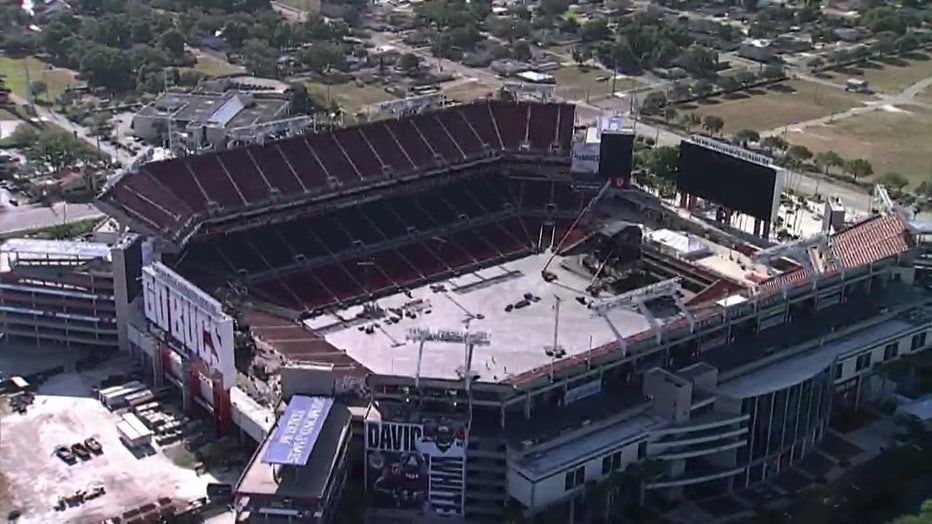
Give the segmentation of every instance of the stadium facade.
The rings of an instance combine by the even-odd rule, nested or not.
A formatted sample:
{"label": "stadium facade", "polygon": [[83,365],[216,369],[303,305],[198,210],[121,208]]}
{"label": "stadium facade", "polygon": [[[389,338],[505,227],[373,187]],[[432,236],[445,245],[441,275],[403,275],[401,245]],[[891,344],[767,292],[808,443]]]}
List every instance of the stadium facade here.
{"label": "stadium facade", "polygon": [[[793,467],[825,440],[832,416],[882,394],[873,367],[927,348],[929,295],[914,285],[917,233],[892,209],[825,236],[768,266],[758,258],[761,249],[632,188],[606,198],[608,183],[599,191],[570,174],[576,112],[572,105],[483,102],[303,138],[144,165],[106,190],[99,205],[118,220],[152,239],[142,258],[147,266],[160,260],[167,271],[146,292],[144,322],[128,343],[159,377],[173,371],[181,388],[193,391],[217,414],[220,428],[251,423],[264,440],[274,428],[250,418],[233,368],[232,315],[248,326],[260,344],[289,360],[318,365],[332,373],[336,396],[364,378],[368,407],[361,416],[364,479],[372,522],[435,522],[440,518],[499,521],[508,510],[580,517],[597,511],[596,487],[638,463],[645,496],[671,499],[741,489]],[[640,233],[663,228],[685,231],[704,245],[713,262],[668,253]],[[294,496],[272,501],[266,493],[263,506],[242,512],[317,523],[314,511],[295,513]],[[313,480],[320,498],[334,493],[328,482]],[[275,470],[257,455],[256,469]],[[346,435],[343,419],[332,434]]]}

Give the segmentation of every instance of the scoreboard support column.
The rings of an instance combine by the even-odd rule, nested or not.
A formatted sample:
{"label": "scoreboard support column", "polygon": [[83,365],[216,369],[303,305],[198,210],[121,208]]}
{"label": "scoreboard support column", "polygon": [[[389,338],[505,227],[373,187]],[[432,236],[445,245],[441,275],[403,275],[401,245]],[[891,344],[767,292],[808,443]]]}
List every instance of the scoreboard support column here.
{"label": "scoreboard support column", "polygon": [[230,390],[224,386],[222,379],[215,377],[212,381],[214,417],[218,436],[224,437],[232,433],[232,408],[230,396]]}

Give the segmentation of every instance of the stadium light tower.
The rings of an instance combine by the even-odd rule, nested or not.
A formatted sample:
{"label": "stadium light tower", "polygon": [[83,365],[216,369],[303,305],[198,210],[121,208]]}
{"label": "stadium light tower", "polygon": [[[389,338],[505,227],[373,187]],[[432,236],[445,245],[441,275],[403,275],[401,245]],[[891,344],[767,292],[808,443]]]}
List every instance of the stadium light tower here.
{"label": "stadium light tower", "polygon": [[419,387],[419,383],[424,346],[427,342],[460,343],[465,345],[464,377],[466,381],[466,388],[469,392],[471,379],[471,366],[473,350],[476,345],[486,346],[490,344],[491,337],[490,333],[483,331],[471,331],[467,328],[462,330],[438,329],[416,327],[408,329],[406,339],[419,342],[417,368],[415,379],[415,387]]}
{"label": "stadium light tower", "polygon": [[[635,306],[641,315],[647,320],[655,334],[659,344],[662,334],[662,327],[650,311],[646,303],[659,298],[670,297],[677,301],[678,307],[682,302],[677,300],[683,294],[679,276],[633,290],[606,301],[592,305],[591,308],[595,311],[595,315],[601,316],[606,322],[613,333],[622,346],[623,353],[627,352],[625,338],[618,330],[607,314],[611,310],[627,306]],[[684,305],[683,312],[690,318],[690,314]]]}

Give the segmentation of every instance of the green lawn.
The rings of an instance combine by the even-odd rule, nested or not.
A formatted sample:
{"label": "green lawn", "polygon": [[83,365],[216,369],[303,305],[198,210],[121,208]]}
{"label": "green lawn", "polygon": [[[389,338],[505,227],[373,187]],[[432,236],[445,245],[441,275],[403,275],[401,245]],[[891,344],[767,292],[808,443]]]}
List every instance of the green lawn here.
{"label": "green lawn", "polygon": [[245,69],[241,66],[234,65],[227,62],[202,53],[197,59],[196,63],[192,69],[211,76],[222,76],[240,73],[243,73]]}
{"label": "green lawn", "polygon": [[68,85],[76,82],[76,73],[71,70],[52,68],[44,62],[32,57],[23,59],[0,56],[0,75],[4,75],[6,85],[11,89],[13,93],[24,98],[28,96],[27,67],[30,81],[44,81],[48,87],[48,93],[42,97],[46,99],[53,100],[62,94]]}

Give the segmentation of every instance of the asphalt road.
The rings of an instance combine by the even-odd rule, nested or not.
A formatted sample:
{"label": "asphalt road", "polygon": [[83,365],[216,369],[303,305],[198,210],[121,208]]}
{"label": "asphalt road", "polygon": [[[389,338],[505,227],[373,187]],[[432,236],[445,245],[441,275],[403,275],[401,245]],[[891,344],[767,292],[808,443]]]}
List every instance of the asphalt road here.
{"label": "asphalt road", "polygon": [[[69,132],[71,132],[95,148],[99,147],[100,151],[106,154],[123,165],[129,165],[134,158],[134,155],[124,150],[117,148],[106,142],[102,141],[98,141],[98,137],[92,135],[88,129],[84,127],[73,123],[62,115],[51,111],[39,105],[35,105],[36,115],[41,121],[51,123]],[[16,104],[25,106],[28,105],[28,101],[16,95],[11,94],[11,100]]]}
{"label": "asphalt road", "polygon": [[105,216],[98,209],[91,204],[67,204],[63,202],[57,203],[53,206],[38,206],[34,205],[14,207],[5,202],[0,207],[0,234],[24,233],[28,231],[94,218],[99,218]]}

